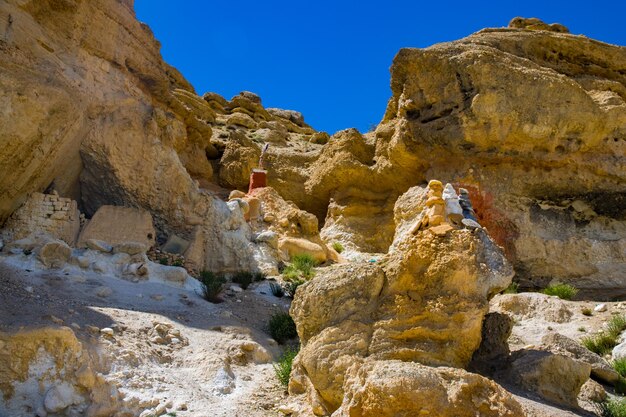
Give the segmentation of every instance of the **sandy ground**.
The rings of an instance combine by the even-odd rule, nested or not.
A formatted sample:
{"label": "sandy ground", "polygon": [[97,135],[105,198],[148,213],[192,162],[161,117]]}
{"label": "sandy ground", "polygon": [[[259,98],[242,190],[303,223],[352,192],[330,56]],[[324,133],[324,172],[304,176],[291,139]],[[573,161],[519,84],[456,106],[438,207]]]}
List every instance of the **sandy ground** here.
{"label": "sandy ground", "polygon": [[[286,397],[285,391],[276,379],[272,363],[283,350],[266,332],[267,319],[276,311],[289,309],[289,299],[272,297],[268,281],[254,284],[244,292],[226,291],[223,303],[213,304],[202,299],[194,290],[177,287],[158,282],[133,282],[70,268],[60,271],[44,271],[28,268],[19,263],[0,258],[0,331],[13,331],[23,327],[64,325],[73,328],[81,341],[97,348],[108,371],[107,379],[117,383],[129,403],[139,404],[145,409],[163,404],[178,416],[238,416],[263,417],[281,415],[275,409]],[[180,337],[180,343],[155,343],[155,324],[169,325]],[[94,330],[108,327],[115,331],[111,338]]]}

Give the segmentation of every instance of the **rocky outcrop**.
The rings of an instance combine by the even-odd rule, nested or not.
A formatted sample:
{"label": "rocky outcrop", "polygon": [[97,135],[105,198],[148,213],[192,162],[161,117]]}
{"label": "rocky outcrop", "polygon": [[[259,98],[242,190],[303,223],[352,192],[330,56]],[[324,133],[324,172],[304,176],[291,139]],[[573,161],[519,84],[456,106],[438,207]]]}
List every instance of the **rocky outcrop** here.
{"label": "rocky outcrop", "polygon": [[[396,206],[397,230],[393,250],[375,263],[338,265],[319,271],[317,276],[298,291],[291,308],[303,348],[295,360],[289,389],[291,393],[298,394],[306,392],[317,414],[329,414],[339,408],[349,395],[348,369],[362,363],[385,363],[396,360],[434,366],[466,367],[480,343],[483,318],[488,309],[488,299],[511,282],[512,270],[499,249],[482,230],[450,229],[445,234],[432,233],[431,229],[417,230],[406,225],[416,223],[427,207],[425,198],[400,199]],[[407,194],[426,196],[426,189],[417,188]],[[484,389],[492,393],[492,388],[485,385]]]}
{"label": "rocky outcrop", "polygon": [[58,328],[47,328],[9,333],[0,333],[0,366],[0,390],[4,398],[0,403],[0,414],[5,415],[25,415],[28,411],[40,415],[82,415],[91,417],[127,415],[138,411],[125,409],[122,405],[122,396],[113,385],[109,384],[98,371],[99,364],[91,358],[90,353],[77,338],[71,328],[62,327]]}
{"label": "rocky outcrop", "polygon": [[[619,282],[624,267],[625,217],[623,200],[626,192],[626,132],[624,128],[626,120],[626,50],[578,36],[560,33],[514,29],[486,29],[465,39],[424,49],[402,49],[392,65],[392,97],[382,124],[377,130],[379,159],[385,155],[408,153],[416,159],[416,168],[402,169],[399,182],[434,176],[467,185],[480,221],[506,249],[509,259],[514,262],[519,278],[527,284],[544,285],[551,279],[566,281],[583,288],[624,288]],[[390,139],[385,139],[390,129],[394,132]]]}
{"label": "rocky outcrop", "polygon": [[[355,130],[342,131],[330,137],[325,146],[305,152],[279,147],[270,157],[270,183],[282,196],[325,221],[321,234],[326,242],[338,241],[351,252],[387,252],[394,235],[393,207],[397,198],[413,186],[435,176],[467,189],[478,220],[504,249],[524,286],[544,286],[553,280],[570,283],[596,296],[598,290],[616,297],[625,291],[621,272],[625,265],[626,214],[623,209],[626,190],[626,132],[623,128],[626,120],[626,53],[623,48],[568,34],[566,28],[557,24],[548,25],[536,19],[515,18],[507,29],[486,29],[461,40],[421,49],[402,49],[393,61],[391,85],[393,94],[384,117],[374,133],[363,136]],[[243,188],[251,164],[259,153],[252,145],[230,145],[238,150],[222,162],[222,167],[234,166],[239,179],[230,183]]]}
{"label": "rocky outcrop", "polygon": [[544,398],[555,403],[573,407],[578,407],[577,398],[583,385],[589,378],[591,368],[589,364],[573,359],[567,356],[544,351],[530,350],[520,350],[515,353],[511,365],[511,374],[518,384],[528,390],[535,392]]}
{"label": "rocky outcrop", "polygon": [[505,416],[516,417],[524,415],[520,405],[502,388],[486,378],[459,369],[443,367],[432,368],[415,363],[396,361],[378,361],[359,367],[354,367],[350,369],[346,383],[346,396],[340,408],[332,415],[338,417],[363,417],[367,416],[390,417],[401,415],[435,415],[444,417],[451,416]]}

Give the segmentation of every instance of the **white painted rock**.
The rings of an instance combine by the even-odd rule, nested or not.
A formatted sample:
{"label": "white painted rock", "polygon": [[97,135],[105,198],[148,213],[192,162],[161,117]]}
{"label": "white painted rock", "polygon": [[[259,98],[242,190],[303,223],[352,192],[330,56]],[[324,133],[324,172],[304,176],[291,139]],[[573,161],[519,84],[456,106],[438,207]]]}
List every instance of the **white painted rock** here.
{"label": "white painted rock", "polygon": [[607,311],[607,305],[605,304],[598,304],[594,309],[595,312],[603,312]]}

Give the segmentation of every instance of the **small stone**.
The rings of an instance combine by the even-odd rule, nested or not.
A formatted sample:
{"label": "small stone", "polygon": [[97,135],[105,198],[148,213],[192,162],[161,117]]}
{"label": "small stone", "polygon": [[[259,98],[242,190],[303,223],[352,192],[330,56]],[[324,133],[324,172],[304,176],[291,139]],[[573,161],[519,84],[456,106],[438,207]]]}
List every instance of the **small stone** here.
{"label": "small stone", "polygon": [[603,303],[595,306],[594,311],[597,312],[606,312],[607,310],[607,305]]}
{"label": "small stone", "polygon": [[55,316],[51,315],[50,317],[51,321],[55,323],[56,324],[60,325],[64,324],[64,321],[61,319]]}
{"label": "small stone", "polygon": [[482,226],[477,222],[471,219],[465,218],[461,220],[461,223],[465,226],[470,229],[482,229]]}
{"label": "small stone", "polygon": [[180,339],[179,339],[175,337],[173,338],[171,338],[171,343],[174,344],[179,344],[181,342]]}
{"label": "small stone", "polygon": [[75,330],[79,330],[81,329],[80,325],[74,322],[71,325],[71,327],[75,329]]}
{"label": "small stone", "polygon": [[32,293],[34,292],[34,290],[32,286],[27,286],[25,289],[27,292]]}
{"label": "small stone", "polygon": [[108,327],[100,329],[100,333],[106,336],[113,337],[114,335],[114,331],[112,328]]}
{"label": "small stone", "polygon": [[429,228],[428,230],[432,233],[437,236],[444,236],[450,231],[454,229],[451,225],[445,223],[440,225]]}
{"label": "small stone", "polygon": [[95,326],[87,325],[86,327],[89,332],[93,334],[96,334],[100,332],[100,330],[99,328]]}
{"label": "small stone", "polygon": [[159,294],[154,294],[150,296],[150,298],[156,301],[162,301],[165,297],[163,295]]}
{"label": "small stone", "polygon": [[295,411],[295,407],[291,404],[283,404],[278,407],[278,411],[286,415],[289,415],[294,413]]}
{"label": "small stone", "polygon": [[105,298],[109,296],[113,293],[112,289],[108,287],[100,287],[100,288],[96,290],[96,294],[98,297]]}
{"label": "small stone", "polygon": [[230,291],[231,290],[236,293],[240,293],[244,291],[243,290],[241,287],[233,285],[233,286],[230,287]]}

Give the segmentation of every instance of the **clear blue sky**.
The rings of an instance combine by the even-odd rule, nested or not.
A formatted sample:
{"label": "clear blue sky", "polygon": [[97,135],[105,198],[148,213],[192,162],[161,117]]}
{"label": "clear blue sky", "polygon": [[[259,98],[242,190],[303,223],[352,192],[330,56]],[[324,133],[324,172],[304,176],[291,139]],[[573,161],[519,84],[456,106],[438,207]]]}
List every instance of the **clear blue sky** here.
{"label": "clear blue sky", "polygon": [[264,106],[298,110],[315,129],[333,132],[354,126],[363,132],[381,120],[391,93],[389,86],[389,68],[396,52],[403,47],[424,47],[440,42],[458,39],[485,27],[503,27],[515,16],[538,17],[549,23],[558,22],[568,26],[570,31],[613,44],[626,45],[626,1],[537,1],[493,2],[394,0],[372,1],[316,0],[311,1],[209,0],[134,0],[138,19],[149,24],[162,46],[162,53],[166,61],[180,70],[200,94],[211,90],[229,98],[243,90],[253,91],[261,96]]}

